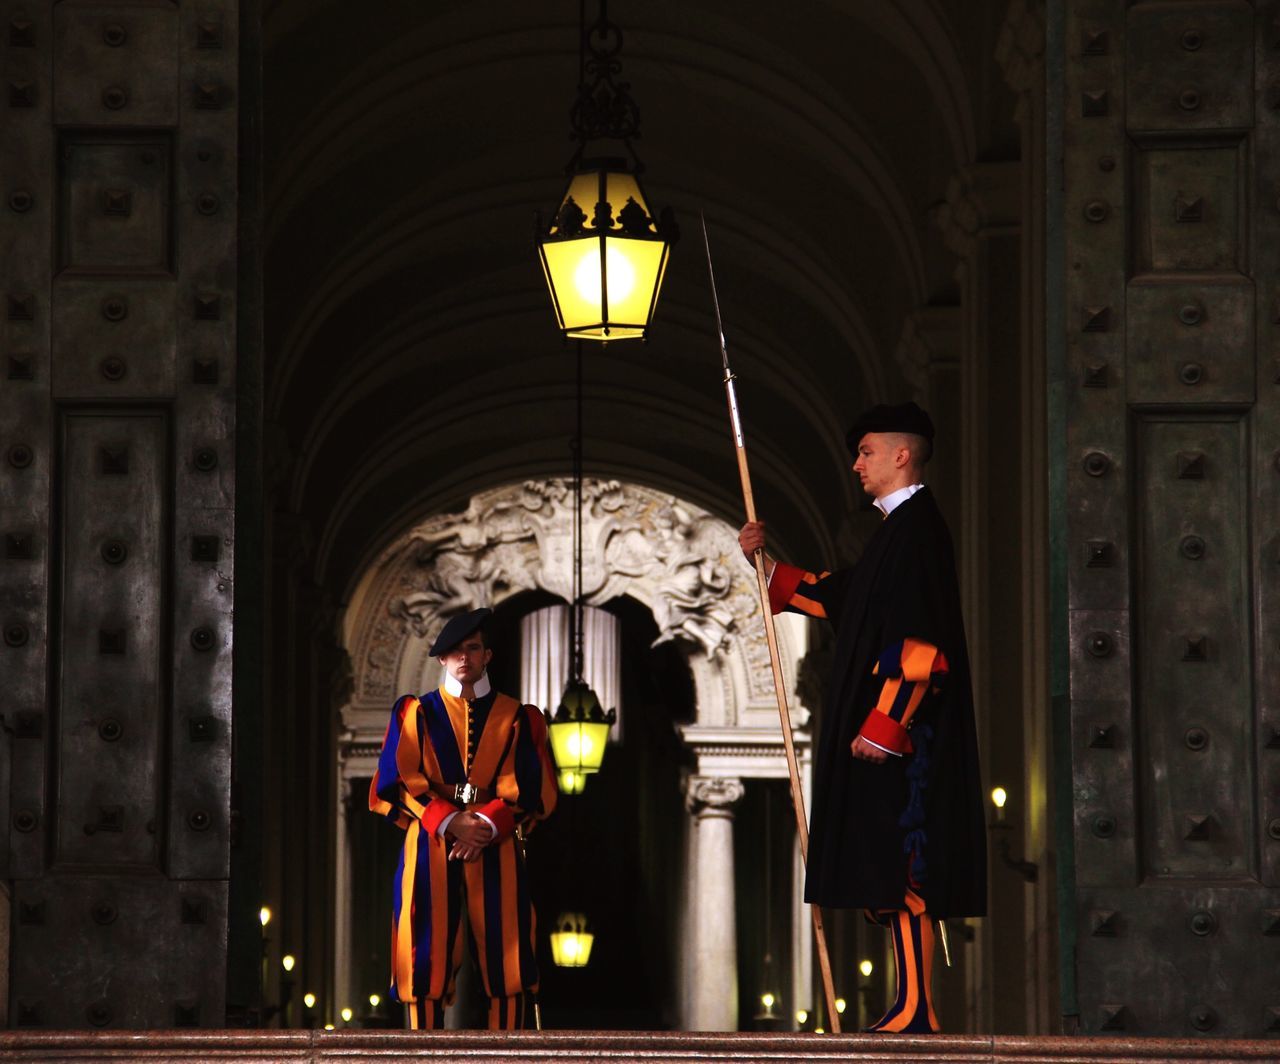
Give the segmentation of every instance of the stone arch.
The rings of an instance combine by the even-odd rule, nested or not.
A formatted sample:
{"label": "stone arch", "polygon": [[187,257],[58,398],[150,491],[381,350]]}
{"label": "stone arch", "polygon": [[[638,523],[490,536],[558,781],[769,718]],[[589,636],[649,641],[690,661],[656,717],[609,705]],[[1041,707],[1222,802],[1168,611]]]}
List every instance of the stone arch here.
{"label": "stone arch", "polygon": [[[452,615],[482,606],[496,606],[520,591],[542,590],[571,599],[573,485],[566,479],[550,478],[507,485],[474,495],[464,511],[434,516],[416,525],[387,547],[359,581],[343,622],[343,642],[353,661],[353,693],[343,715],[348,727],[356,727],[360,711],[376,709],[380,718],[397,694],[431,688],[438,679],[438,665],[426,654],[434,632]],[[777,727],[776,708],[755,580],[741,560],[734,530],[696,505],[647,487],[588,477],[583,484],[583,591],[588,605],[600,605],[622,594],[634,598],[652,611],[662,639],[687,644],[697,697],[697,724],[708,727]],[[805,647],[805,625],[779,620],[779,645],[786,674],[792,677]],[[796,706],[797,718],[808,716]]]}
{"label": "stone arch", "polygon": [[[732,979],[734,964],[733,875],[704,876],[709,863],[732,859],[731,837],[723,833],[745,779],[776,779],[788,775],[754,573],[741,560],[735,529],[694,504],[646,486],[589,477],[583,482],[583,592],[588,605],[600,605],[624,595],[650,609],[662,640],[683,644],[694,683],[695,720],[680,730],[697,763],[686,787],[689,867],[704,870],[698,881],[721,884],[713,905],[689,892],[681,919],[683,936],[704,943],[699,955],[712,958]],[[450,615],[482,606],[494,607],[523,592],[541,590],[568,600],[572,597],[573,490],[567,477],[511,483],[474,494],[464,510],[431,516],[399,535],[360,576],[342,622],[342,643],[352,662],[351,694],[342,706],[337,772],[342,783],[372,775],[390,705],[399,694],[433,689],[439,683],[439,665],[426,653],[434,635]],[[346,956],[350,957],[349,878],[344,802],[339,801],[335,883],[335,1000],[348,998]],[[679,973],[686,1027],[712,1029],[736,1027],[736,1002],[697,996],[706,974]],[[784,615],[778,619],[778,642],[785,675],[793,690],[807,642],[805,621]],[[806,921],[796,889],[793,922],[792,1001],[807,995],[811,962]],[[798,756],[807,785],[810,763],[807,709],[793,699],[792,714]]]}

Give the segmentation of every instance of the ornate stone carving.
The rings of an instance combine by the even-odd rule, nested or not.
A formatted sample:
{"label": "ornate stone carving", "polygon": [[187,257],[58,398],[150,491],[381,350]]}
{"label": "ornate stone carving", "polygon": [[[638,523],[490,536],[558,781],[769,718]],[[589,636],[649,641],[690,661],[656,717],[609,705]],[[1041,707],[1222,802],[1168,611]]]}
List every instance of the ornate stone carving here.
{"label": "ornate stone carving", "polygon": [[740,779],[728,777],[716,777],[694,776],[689,778],[686,787],[686,809],[696,817],[711,816],[732,817],[732,807],[742,799],[746,791]]}
{"label": "ornate stone carving", "polygon": [[[571,600],[573,504],[572,481],[557,478],[514,485],[476,495],[463,512],[436,516],[418,526],[385,552],[377,564],[379,576],[371,593],[375,619],[365,626],[355,657],[360,663],[360,698],[375,702],[394,696],[408,642],[427,640],[451,615],[482,606],[494,606],[519,591],[541,589]],[[588,604],[597,605],[624,594],[648,604],[660,632],[654,643],[683,642],[710,661],[721,660],[733,646],[747,657],[752,695],[770,691],[768,653],[761,624],[751,622],[759,610],[750,568],[741,563],[733,530],[697,507],[650,490],[610,480],[587,479],[583,485],[583,593]]]}

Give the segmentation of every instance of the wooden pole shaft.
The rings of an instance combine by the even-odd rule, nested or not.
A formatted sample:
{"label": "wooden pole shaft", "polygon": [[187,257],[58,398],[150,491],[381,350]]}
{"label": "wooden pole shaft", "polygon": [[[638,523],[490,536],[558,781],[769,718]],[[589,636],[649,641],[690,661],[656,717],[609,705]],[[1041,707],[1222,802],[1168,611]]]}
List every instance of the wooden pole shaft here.
{"label": "wooden pole shaft", "polygon": [[[767,576],[763,550],[757,549],[754,555],[761,609],[769,652],[791,789],[791,794],[802,858],[807,868],[809,844],[807,816],[794,743],[785,685],[773,616],[770,604]],[[735,446],[747,520],[754,523],[757,518],[744,439],[741,432],[733,375],[726,373],[725,380],[726,396],[734,428]],[[840,1015],[836,1008],[833,978],[820,905],[810,906],[830,1029],[835,1034],[841,1033]]]}

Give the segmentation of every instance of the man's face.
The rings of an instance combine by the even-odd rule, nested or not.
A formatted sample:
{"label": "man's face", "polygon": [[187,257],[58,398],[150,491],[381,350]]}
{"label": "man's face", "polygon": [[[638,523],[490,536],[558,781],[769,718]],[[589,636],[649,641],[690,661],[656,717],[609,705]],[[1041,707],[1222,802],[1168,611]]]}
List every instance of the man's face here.
{"label": "man's face", "polygon": [[859,442],[857,458],[852,467],[860,479],[863,490],[870,496],[879,497],[889,492],[899,477],[901,469],[909,455],[899,436],[894,433],[866,433]]}
{"label": "man's face", "polygon": [[472,633],[439,658],[441,664],[455,680],[462,684],[472,685],[483,675],[492,656],[492,651],[485,646],[482,636],[478,633]]}

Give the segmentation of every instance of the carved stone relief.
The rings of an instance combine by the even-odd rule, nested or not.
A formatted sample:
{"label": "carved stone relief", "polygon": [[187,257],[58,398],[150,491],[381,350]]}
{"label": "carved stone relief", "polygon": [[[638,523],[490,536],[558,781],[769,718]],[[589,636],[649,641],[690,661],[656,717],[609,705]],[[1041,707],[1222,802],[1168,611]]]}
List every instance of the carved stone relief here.
{"label": "carved stone relief", "polygon": [[[405,534],[379,558],[359,607],[360,616],[347,626],[356,666],[357,701],[364,704],[385,703],[397,695],[425,660],[422,645],[453,615],[482,606],[494,606],[520,591],[542,589],[569,600],[572,596],[573,482],[557,478],[513,485],[476,495],[463,512],[434,516]],[[733,529],[696,506],[652,490],[616,481],[589,479],[583,483],[583,596],[589,605],[599,605],[624,594],[648,605],[660,632],[654,644],[675,641],[687,645],[695,673],[709,666],[727,686],[720,702],[727,702],[734,686],[724,667],[730,657],[739,659],[733,672],[746,681],[748,698],[771,698],[769,660],[752,572],[742,561]]]}

